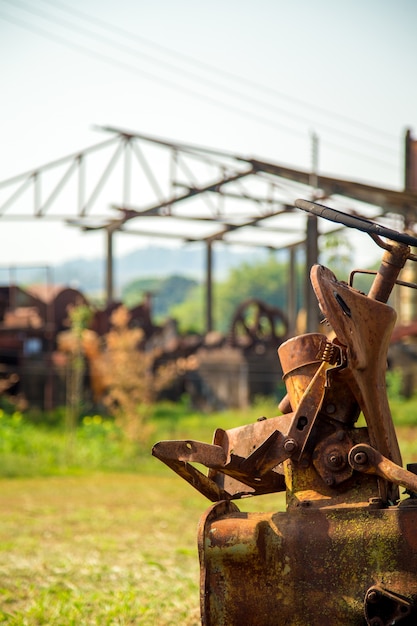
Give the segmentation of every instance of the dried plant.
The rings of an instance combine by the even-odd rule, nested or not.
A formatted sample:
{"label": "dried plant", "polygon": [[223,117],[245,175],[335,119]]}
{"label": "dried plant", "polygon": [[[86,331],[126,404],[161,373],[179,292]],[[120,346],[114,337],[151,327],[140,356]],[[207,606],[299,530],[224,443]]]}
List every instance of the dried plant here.
{"label": "dried plant", "polygon": [[147,441],[150,434],[150,427],[147,423],[151,406],[155,401],[158,392],[170,383],[175,375],[176,368],[175,364],[156,366],[157,360],[160,355],[155,349],[146,350],[144,343],[144,334],[142,329],[129,327],[130,315],[126,307],[121,306],[113,312],[111,318],[112,328],[104,338],[105,343],[102,355],[99,363],[106,389],[104,397],[104,401],[108,409],[115,418],[116,422],[130,439],[139,442]]}

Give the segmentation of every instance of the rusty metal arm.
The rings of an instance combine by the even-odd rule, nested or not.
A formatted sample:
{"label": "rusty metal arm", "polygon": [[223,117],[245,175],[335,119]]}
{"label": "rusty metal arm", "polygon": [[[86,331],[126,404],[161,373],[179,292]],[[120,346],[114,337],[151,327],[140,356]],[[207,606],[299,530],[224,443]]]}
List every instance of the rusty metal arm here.
{"label": "rusty metal arm", "polygon": [[[234,454],[227,455],[221,446],[190,440],[182,441],[161,441],[153,447],[152,454],[168,466],[209,499],[213,502],[226,499],[237,499],[242,497],[282,491],[285,487],[283,477],[271,468],[261,474],[253,470],[254,466],[253,459],[240,457]],[[210,469],[227,475],[236,480],[238,485],[246,485],[250,489],[243,491],[240,487],[230,491],[223,490],[214,479],[207,476],[194,467],[191,463],[199,463]],[[275,443],[277,438],[284,438],[280,432],[276,431],[276,435],[271,435],[260,447],[257,458],[268,454],[268,449]]]}
{"label": "rusty metal arm", "polygon": [[405,487],[409,491],[417,493],[417,475],[399,466],[385,457],[377,450],[366,444],[358,444],[351,449],[348,458],[349,463],[353,469],[362,473],[371,474],[375,474],[384,479],[399,486]]}
{"label": "rusty metal arm", "polygon": [[[291,456],[296,461],[301,459],[312,431],[323,401],[329,372],[341,366],[341,351],[338,359],[326,360],[326,355],[322,355],[323,360],[301,398],[295,413],[287,415],[285,424],[278,421],[280,418],[258,422],[239,429],[238,441],[244,441],[250,438],[253,445],[250,450],[241,445],[236,447],[229,441],[228,431],[224,431],[222,436],[218,435],[217,444],[209,444],[192,440],[168,441],[161,441],[153,447],[152,453],[212,501],[282,491],[285,487],[285,483],[281,475],[274,469]],[[228,482],[229,492],[218,487],[224,480],[219,478],[219,473],[231,477],[237,484]],[[210,469],[209,477],[203,474],[190,464],[197,463]],[[242,491],[243,486],[249,487],[250,491]],[[279,429],[285,427],[286,435]]]}
{"label": "rusty metal arm", "polygon": [[169,444],[185,444],[189,442],[161,441],[153,446],[151,454],[163,462],[191,485],[211,501],[213,502],[230,499],[231,495],[227,492],[219,487],[216,483],[189,463],[179,459],[174,453],[174,446]]}

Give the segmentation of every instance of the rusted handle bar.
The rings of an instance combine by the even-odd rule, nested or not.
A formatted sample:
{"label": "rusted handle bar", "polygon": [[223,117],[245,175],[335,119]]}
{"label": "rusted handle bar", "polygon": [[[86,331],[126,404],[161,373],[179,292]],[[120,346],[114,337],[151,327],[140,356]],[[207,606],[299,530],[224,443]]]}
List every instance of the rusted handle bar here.
{"label": "rusted handle bar", "polygon": [[375,474],[394,484],[404,487],[410,491],[417,493],[417,476],[409,471],[399,466],[385,457],[377,450],[366,444],[358,444],[350,450],[348,458],[349,463],[354,470],[369,474]]}
{"label": "rusted handle bar", "polygon": [[396,231],[359,216],[348,214],[315,202],[301,199],[295,200],[295,206],[303,210],[323,218],[369,234],[378,244],[379,237],[390,239],[391,245],[385,246],[385,252],[379,269],[368,296],[372,299],[387,303],[399,273],[410,256],[410,246],[417,246],[417,238],[407,234]]}

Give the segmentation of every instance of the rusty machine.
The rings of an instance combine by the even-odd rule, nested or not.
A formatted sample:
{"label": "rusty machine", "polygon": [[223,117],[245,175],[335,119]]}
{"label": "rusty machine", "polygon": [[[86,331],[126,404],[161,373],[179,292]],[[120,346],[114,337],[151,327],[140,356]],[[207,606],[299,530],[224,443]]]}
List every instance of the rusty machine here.
{"label": "rusty machine", "polygon": [[[316,264],[311,270],[311,280],[320,308],[332,332],[305,334],[289,339],[278,348],[287,394],[280,404],[281,415],[229,430],[217,429],[212,444],[193,441],[161,441],[154,446],[152,453],[213,502],[199,524],[198,545],[201,570],[201,619],[204,626],[256,626],[289,625],[293,626],[354,625],[384,626],[417,624],[417,463],[404,468],[386,394],[385,378],[388,347],[397,312],[387,303],[395,283],[407,284],[397,279],[407,260],[417,261],[410,248],[417,245],[417,239],[360,217],[351,216],[307,200],[296,200],[296,206],[315,215],[364,231],[384,250],[382,262],[367,296],[347,283],[339,281],[329,269]],[[234,502],[247,496],[286,491],[286,512],[243,513]],[[200,471],[193,463],[204,465],[209,472]]]}

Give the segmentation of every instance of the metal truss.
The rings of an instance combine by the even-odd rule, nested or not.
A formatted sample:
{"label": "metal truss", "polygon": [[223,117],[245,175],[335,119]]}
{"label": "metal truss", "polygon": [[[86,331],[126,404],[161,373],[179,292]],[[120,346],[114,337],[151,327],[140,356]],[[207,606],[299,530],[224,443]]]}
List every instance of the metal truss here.
{"label": "metal truss", "polygon": [[[213,240],[277,247],[299,244],[304,238],[303,221],[293,209],[293,201],[300,196],[312,197],[312,174],[228,152],[166,140],[113,128],[103,128],[112,135],[110,139],[32,170],[0,182],[0,220],[28,220],[33,219],[60,220],[87,230],[104,228],[113,231],[126,231],[146,236],[175,237],[186,241]],[[378,188],[358,183],[320,176],[318,184],[320,198],[342,197],[351,199],[379,205],[377,213],[394,212],[413,217],[417,209],[417,194]],[[236,233],[243,230],[246,235],[239,240]],[[133,230],[131,222],[139,223],[140,229]]]}
{"label": "metal truss", "polygon": [[[240,243],[273,247],[280,247],[303,240],[302,217],[293,224],[288,220],[288,215],[293,212],[293,202],[296,197],[307,194],[308,185],[298,184],[267,172],[249,159],[227,152],[163,140],[145,135],[106,127],[113,136],[109,139],[76,153],[0,182],[0,219],[25,221],[33,219],[58,220],[85,230],[105,229],[109,232],[124,231],[145,236],[170,237],[190,241],[222,239],[237,243],[236,230],[244,229],[247,233]],[[136,218],[140,218],[140,229],[133,230],[131,222],[139,223]],[[286,217],[278,224],[275,219],[278,215]]]}
{"label": "metal truss", "polygon": [[[317,227],[294,207],[294,200],[299,197],[325,199],[346,211],[355,211],[355,201],[361,202],[360,211],[370,218],[388,214],[400,215],[407,228],[412,228],[417,219],[417,193],[413,191],[397,191],[375,187],[361,183],[327,177],[224,151],[162,139],[120,129],[107,127],[100,129],[110,134],[110,138],[95,145],[32,170],[0,182],[0,220],[27,221],[32,219],[57,220],[86,231],[101,229],[107,233],[107,299],[112,300],[112,238],[115,233],[128,233],[144,237],[173,238],[186,242],[203,241],[207,244],[208,286],[210,282],[211,246],[215,240],[237,245],[261,246],[273,249],[293,249],[307,241],[307,259],[312,262],[317,252]],[[321,234],[335,230],[328,226],[321,226]]]}

